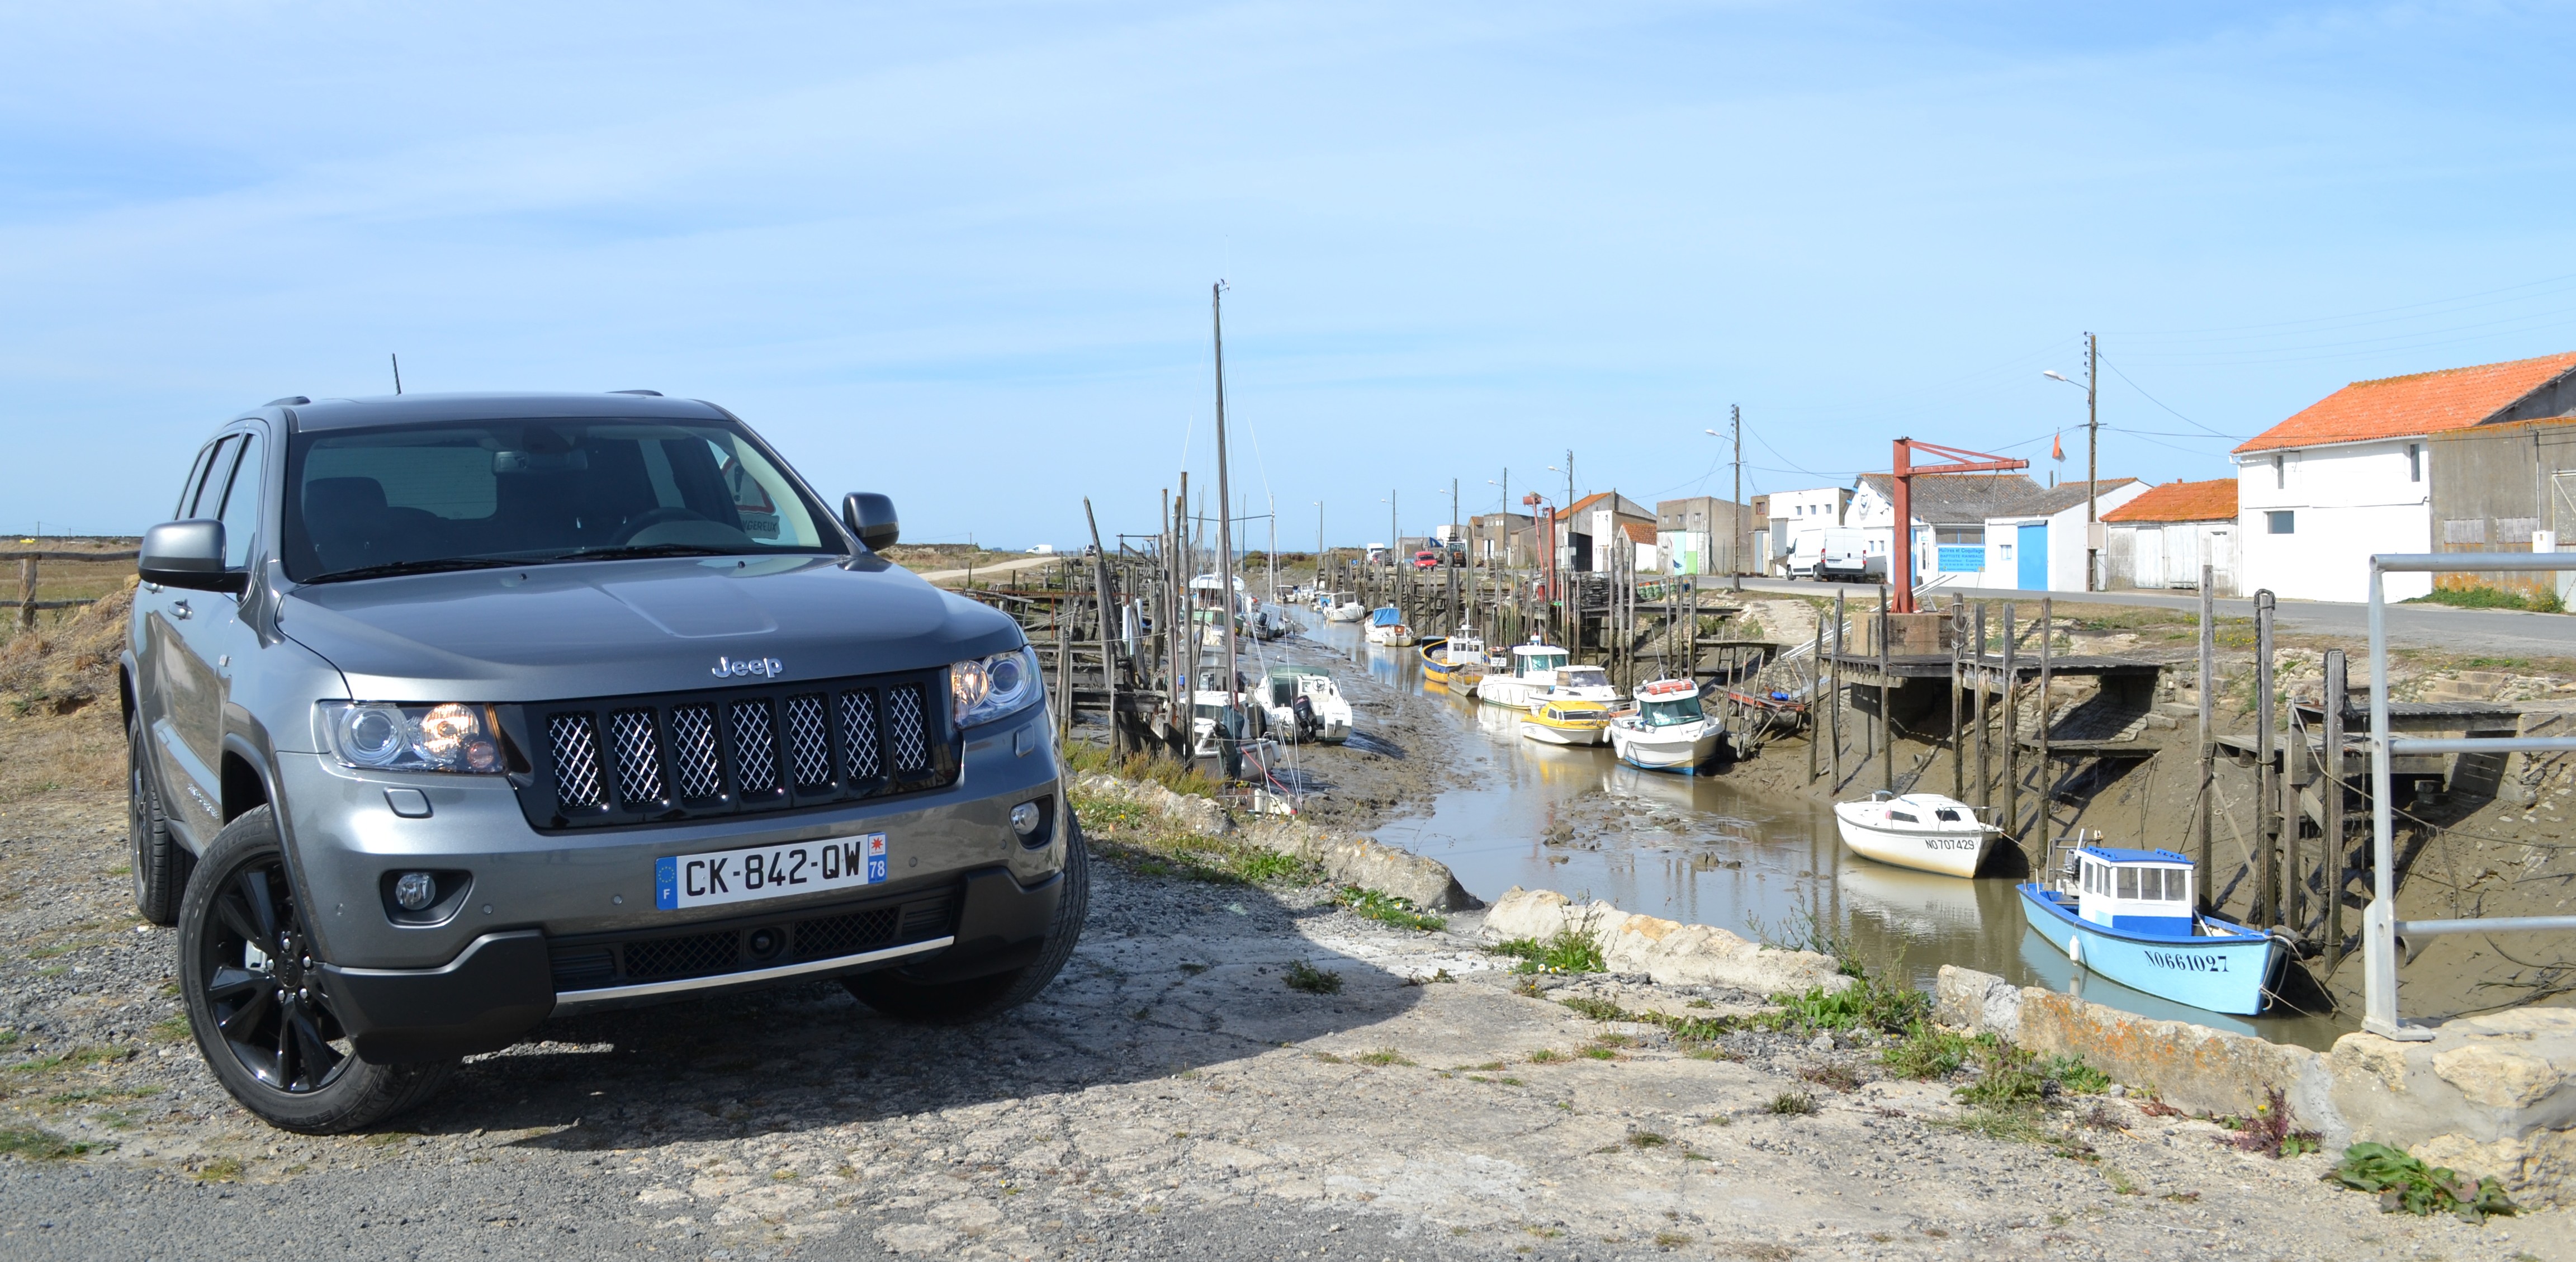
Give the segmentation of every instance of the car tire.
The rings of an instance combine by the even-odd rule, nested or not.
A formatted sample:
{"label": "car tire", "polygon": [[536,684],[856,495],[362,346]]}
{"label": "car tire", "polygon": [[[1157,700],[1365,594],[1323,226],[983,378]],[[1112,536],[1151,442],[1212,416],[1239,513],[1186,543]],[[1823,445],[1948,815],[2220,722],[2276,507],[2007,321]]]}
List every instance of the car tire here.
{"label": "car tire", "polygon": [[445,1083],[457,1061],[386,1065],[367,1063],[350,1047],[325,990],[299,892],[293,888],[272,810],[264,805],[240,815],[218,833],[197,865],[179,910],[181,991],[200,1052],[226,1090],[246,1109],[277,1128],[308,1134],[339,1134],[360,1130],[423,1103]]}
{"label": "car tire", "polygon": [[144,728],[139,714],[129,718],[129,829],[131,870],[137,914],[149,923],[167,927],[178,921],[192,856],[174,840],[150,766]]}
{"label": "car tire", "polygon": [[922,1024],[957,1025],[980,1021],[1010,1010],[1036,996],[1057,976],[1075,947],[1087,913],[1089,882],[1087,846],[1077,819],[1068,812],[1068,833],[1062,887],[1046,938],[1036,959],[1017,968],[986,976],[939,983],[918,982],[904,976],[901,970],[884,970],[843,977],[843,985],[858,1001],[889,1017]]}

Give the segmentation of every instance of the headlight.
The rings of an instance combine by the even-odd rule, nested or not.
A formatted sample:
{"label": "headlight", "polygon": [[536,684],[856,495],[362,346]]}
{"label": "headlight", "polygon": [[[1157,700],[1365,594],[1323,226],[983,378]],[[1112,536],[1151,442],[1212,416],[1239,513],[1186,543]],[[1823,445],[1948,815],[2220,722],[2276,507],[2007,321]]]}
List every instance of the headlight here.
{"label": "headlight", "polygon": [[955,722],[960,729],[1002,718],[1037,703],[1044,695],[1035,650],[1025,647],[1010,652],[956,663],[950,669]]}
{"label": "headlight", "polygon": [[348,766],[390,770],[494,774],[504,771],[496,720],[488,706],[451,703],[420,705],[365,702],[357,703],[325,703],[326,723],[336,755]]}

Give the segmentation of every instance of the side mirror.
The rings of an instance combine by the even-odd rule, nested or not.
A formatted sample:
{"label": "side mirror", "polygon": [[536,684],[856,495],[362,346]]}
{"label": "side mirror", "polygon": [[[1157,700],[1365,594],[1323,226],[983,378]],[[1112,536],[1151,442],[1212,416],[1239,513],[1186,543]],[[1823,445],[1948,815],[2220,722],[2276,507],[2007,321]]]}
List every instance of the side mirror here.
{"label": "side mirror", "polygon": [[222,522],[212,519],[193,519],[160,524],[149,528],[140,545],[137,570],[142,581],[168,587],[238,593],[247,587],[247,574],[226,571],[224,564],[225,532]]}
{"label": "side mirror", "polygon": [[899,540],[900,530],[896,510],[890,498],[882,494],[858,492],[846,495],[843,502],[842,515],[844,523],[869,551],[880,551],[895,544]]}

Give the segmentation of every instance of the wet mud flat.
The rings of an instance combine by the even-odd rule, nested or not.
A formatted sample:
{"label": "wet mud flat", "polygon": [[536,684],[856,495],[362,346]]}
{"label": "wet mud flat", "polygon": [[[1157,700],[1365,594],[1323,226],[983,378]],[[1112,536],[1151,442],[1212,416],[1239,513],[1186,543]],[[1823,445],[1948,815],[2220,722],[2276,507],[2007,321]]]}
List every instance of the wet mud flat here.
{"label": "wet mud flat", "polygon": [[2050,1143],[1981,1132],[1952,1091],[1965,1077],[1918,1082],[1888,1076],[1879,1036],[1747,1029],[1686,1041],[1639,1012],[1718,1018],[1753,1012],[1758,996],[1608,976],[1526,978],[1490,952],[1473,914],[1431,932],[1397,928],[1333,906],[1328,889],[1191,882],[1102,866],[1083,946],[1053,989],[1015,1014],[968,1029],[922,1029],[880,1019],[828,983],[553,1023],[539,1040],[468,1063],[442,1097],[372,1134],[318,1140],[265,1129],[234,1107],[197,1062],[169,988],[176,943],[126,914],[120,803],[103,794],[0,809],[0,1029],[0,1132],[0,1254],[15,1258],[230,1256],[258,1246],[372,1257],[1717,1257],[2568,1256],[2561,1215],[2467,1223],[2380,1215],[2372,1198],[2319,1183],[2324,1156],[2276,1160],[2221,1145],[2222,1130],[2094,1095],[2043,1114]]}

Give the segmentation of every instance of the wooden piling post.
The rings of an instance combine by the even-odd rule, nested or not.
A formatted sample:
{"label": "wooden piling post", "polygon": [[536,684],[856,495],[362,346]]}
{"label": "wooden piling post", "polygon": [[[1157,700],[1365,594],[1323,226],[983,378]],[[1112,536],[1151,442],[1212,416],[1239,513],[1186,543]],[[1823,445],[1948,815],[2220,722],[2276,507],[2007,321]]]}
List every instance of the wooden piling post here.
{"label": "wooden piling post", "polygon": [[1986,625],[1986,608],[1982,603],[1974,608],[1973,633],[1975,638],[1976,688],[1974,699],[1975,754],[1976,760],[1975,775],[1978,788],[1977,804],[1983,817],[1991,819],[1992,787],[1989,771],[1989,711],[1987,692],[1993,676],[1985,663]]}
{"label": "wooden piling post", "polygon": [[1846,640],[1846,593],[1837,591],[1835,604],[1834,651],[1832,666],[1832,771],[1838,791],[1843,783],[1842,755],[1844,740],[1843,658]]}
{"label": "wooden piling post", "polygon": [[2003,754],[2004,818],[2008,830],[2018,841],[2023,835],[2018,808],[2018,760],[2016,695],[2018,688],[2015,606],[2007,602],[2003,608],[2002,633],[2002,674],[1999,693],[2002,723],[2000,738]]}
{"label": "wooden piling post", "polygon": [[1112,585],[1109,578],[1108,555],[1102,546],[1091,501],[1086,495],[1084,504],[1093,547],[1093,578],[1098,597],[1100,644],[1109,733],[1109,747],[1113,757],[1122,757],[1128,753],[1117,702],[1117,660],[1113,648],[1113,612]]}
{"label": "wooden piling post", "polygon": [[32,555],[21,557],[18,620],[19,631],[31,632],[35,629],[37,609],[36,598],[38,584],[38,560]]}
{"label": "wooden piling post", "polygon": [[2050,745],[2052,672],[2054,627],[2053,616],[2053,598],[2043,597],[2040,624],[2041,651],[2036,716],[2038,827],[2043,848],[2049,843],[2051,836],[2051,810],[2053,798],[2054,772]]}
{"label": "wooden piling post", "polygon": [[1963,742],[1963,671],[1962,654],[1964,635],[1964,599],[1955,595],[1949,624],[1953,646],[1951,658],[1949,744],[1953,759],[1953,777],[1952,796],[1954,800],[1965,800],[1965,748]]}
{"label": "wooden piling post", "polygon": [[1877,726],[1882,764],[1883,788],[1892,795],[1895,791],[1894,774],[1895,755],[1892,708],[1893,681],[1890,636],[1892,629],[1889,605],[1889,589],[1883,584],[1880,589],[1880,605],[1877,624],[1879,680]]}
{"label": "wooden piling post", "polygon": [[1805,691],[1807,703],[1807,783],[1811,784],[1817,778],[1819,757],[1818,745],[1821,734],[1821,691],[1816,685],[1820,678],[1824,652],[1823,622],[1819,616],[1814,626],[1814,649],[1810,664],[1811,683]]}
{"label": "wooden piling post", "polygon": [[2213,739],[2214,691],[2214,564],[2204,564],[2201,571],[2198,641],[2197,719],[2198,723],[2198,790],[2196,795],[2197,865],[2200,876],[2201,909],[2216,910],[2207,902],[2207,887],[2215,878],[2213,863],[2214,787],[2215,748]]}
{"label": "wooden piling post", "polygon": [[2279,924],[2281,901],[2278,812],[2275,802],[2280,778],[2273,763],[2276,747],[2274,738],[2273,593],[2268,588],[2255,593],[2257,654],[2256,673],[2257,772],[2256,819],[2258,838],[2258,905],[2250,918],[2256,926]]}
{"label": "wooden piling post", "polygon": [[2347,658],[2343,649],[2330,649],[2325,653],[2323,702],[2324,710],[2324,776],[2321,784],[2323,873],[2327,903],[2325,915],[2325,974],[2331,977],[2343,954],[2343,895],[2348,844],[2345,828],[2344,726],[2347,686]]}

